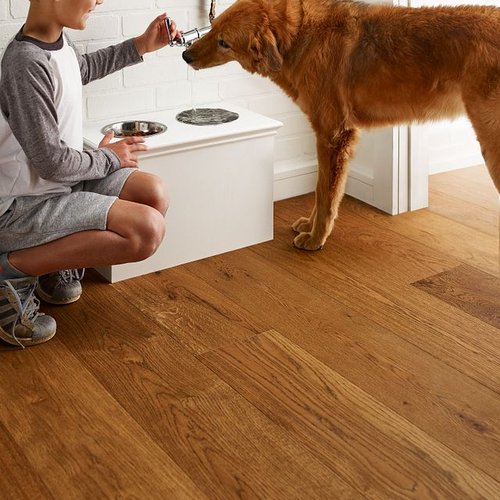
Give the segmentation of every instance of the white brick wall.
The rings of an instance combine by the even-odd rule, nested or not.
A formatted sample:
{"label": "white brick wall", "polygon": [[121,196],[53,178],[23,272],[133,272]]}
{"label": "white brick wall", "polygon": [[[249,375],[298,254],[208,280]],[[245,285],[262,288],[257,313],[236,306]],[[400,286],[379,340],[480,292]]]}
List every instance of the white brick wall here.
{"label": "white brick wall", "polygon": [[24,18],[28,10],[29,4],[29,0],[6,0],[10,7],[10,12],[13,18]]}
{"label": "white brick wall", "polygon": [[7,10],[8,4],[7,0],[0,0],[0,21],[6,20],[7,18]]}
{"label": "white brick wall", "polygon": [[[144,63],[124,70],[87,86],[84,93],[84,111],[86,119],[114,118],[128,113],[132,115],[139,112],[173,108],[233,103],[282,121],[284,125],[276,138],[276,161],[293,161],[314,155],[315,143],[309,124],[299,109],[269,80],[247,73],[236,63],[194,73],[181,58],[182,48],[168,47],[156,53],[146,55]],[[90,17],[86,30],[82,32],[70,30],[70,35],[81,51],[92,51],[141,34],[155,16],[166,10],[183,30],[208,24],[209,0],[105,0]],[[0,0],[0,55],[8,42],[21,27],[29,7],[29,0]],[[218,14],[233,2],[229,0],[218,0],[217,5]]]}

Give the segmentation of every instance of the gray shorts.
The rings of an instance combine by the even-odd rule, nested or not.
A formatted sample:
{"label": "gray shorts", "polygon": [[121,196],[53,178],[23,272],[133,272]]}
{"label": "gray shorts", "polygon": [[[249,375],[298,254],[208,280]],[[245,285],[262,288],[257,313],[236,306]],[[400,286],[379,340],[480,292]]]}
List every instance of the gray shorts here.
{"label": "gray shorts", "polygon": [[17,197],[4,215],[0,216],[0,253],[4,253],[40,245],[80,231],[91,230],[105,230],[107,226],[107,218],[109,210],[120,194],[129,175],[138,170],[133,168],[122,168],[102,179],[81,182],[73,187],[72,193]]}

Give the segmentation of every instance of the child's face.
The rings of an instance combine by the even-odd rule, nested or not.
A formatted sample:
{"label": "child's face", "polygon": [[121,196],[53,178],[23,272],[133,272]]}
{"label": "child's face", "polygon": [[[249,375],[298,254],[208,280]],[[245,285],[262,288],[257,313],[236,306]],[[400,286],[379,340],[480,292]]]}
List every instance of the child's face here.
{"label": "child's face", "polygon": [[91,12],[95,9],[96,5],[102,4],[104,0],[56,0],[55,5],[55,14],[60,25],[73,29],[82,30],[86,27],[87,20]]}

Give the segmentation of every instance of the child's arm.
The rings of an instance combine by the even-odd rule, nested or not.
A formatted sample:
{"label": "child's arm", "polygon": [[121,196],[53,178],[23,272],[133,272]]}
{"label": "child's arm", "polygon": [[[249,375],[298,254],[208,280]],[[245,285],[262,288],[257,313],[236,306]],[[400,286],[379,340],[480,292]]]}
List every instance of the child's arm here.
{"label": "child's arm", "polygon": [[[75,46],[69,41],[78,57],[82,79],[84,85],[90,82],[104,77],[112,73],[128,66],[136,64],[142,61],[142,56],[146,53],[157,50],[167,45],[169,41],[165,24],[166,14],[162,14],[153,21],[142,35],[119,44],[108,47],[89,54],[79,54]],[[171,35],[174,39],[179,36],[175,23],[172,23],[171,30]]]}
{"label": "child's arm", "polygon": [[46,53],[31,44],[19,44],[16,51],[12,51],[5,55],[2,61],[2,74],[0,86],[0,108],[17,140],[22,148],[31,165],[41,178],[63,183],[74,183],[85,180],[102,178],[123,166],[119,156],[108,148],[91,151],[82,151],[74,146],[70,148],[59,133],[57,110],[55,106],[55,81]]}
{"label": "child's arm", "polygon": [[83,85],[102,78],[114,72],[122,69],[128,66],[134,65],[143,61],[142,57],[139,53],[133,39],[128,40],[119,44],[110,46],[88,54],[80,54],[74,44],[68,38],[68,42],[74,49],[78,59]]}

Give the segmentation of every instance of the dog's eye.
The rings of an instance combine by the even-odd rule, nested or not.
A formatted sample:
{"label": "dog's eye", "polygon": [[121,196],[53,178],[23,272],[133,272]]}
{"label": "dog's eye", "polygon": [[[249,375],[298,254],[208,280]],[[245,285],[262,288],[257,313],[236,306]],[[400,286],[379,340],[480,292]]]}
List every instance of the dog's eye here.
{"label": "dog's eye", "polygon": [[222,47],[226,49],[228,49],[231,47],[222,39],[221,38],[218,42],[218,44],[221,48]]}

